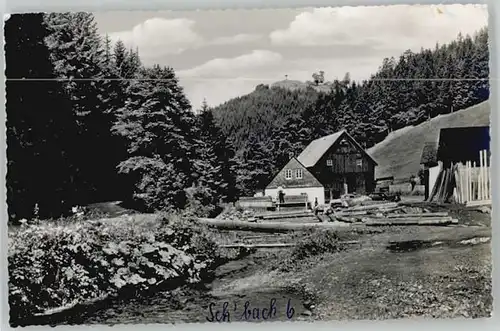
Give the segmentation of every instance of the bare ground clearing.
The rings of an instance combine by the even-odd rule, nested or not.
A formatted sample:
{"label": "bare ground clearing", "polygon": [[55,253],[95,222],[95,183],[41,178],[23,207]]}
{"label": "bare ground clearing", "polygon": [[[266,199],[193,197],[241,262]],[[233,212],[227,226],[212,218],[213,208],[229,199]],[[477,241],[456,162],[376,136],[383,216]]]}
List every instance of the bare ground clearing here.
{"label": "bare ground clearing", "polygon": [[[471,238],[491,238],[490,215],[471,209],[430,206],[434,212],[444,208],[459,219],[459,225],[442,227],[410,226],[381,227],[368,233],[356,231],[350,235],[359,240],[359,244],[339,253],[328,253],[315,256],[299,261],[289,260],[291,248],[272,250],[259,250],[242,259],[230,262],[218,268],[215,280],[199,288],[182,287],[170,292],[158,292],[148,297],[113,302],[106,307],[90,311],[78,318],[77,323],[94,324],[207,322],[210,317],[209,304],[214,302],[215,308],[221,310],[224,302],[237,309],[230,312],[230,321],[239,321],[246,301],[250,302],[250,308],[268,308],[271,300],[276,298],[277,316],[270,320],[288,320],[285,307],[289,299],[295,311],[292,320],[327,320],[419,317],[489,317],[492,309],[491,284],[491,253],[490,242],[465,242]],[[239,231],[219,231],[218,236],[228,242],[287,242],[299,240],[305,233],[265,234]],[[390,248],[392,242],[400,242],[399,246]],[[263,321],[251,318],[250,322]],[[288,268],[281,268],[288,263]]]}

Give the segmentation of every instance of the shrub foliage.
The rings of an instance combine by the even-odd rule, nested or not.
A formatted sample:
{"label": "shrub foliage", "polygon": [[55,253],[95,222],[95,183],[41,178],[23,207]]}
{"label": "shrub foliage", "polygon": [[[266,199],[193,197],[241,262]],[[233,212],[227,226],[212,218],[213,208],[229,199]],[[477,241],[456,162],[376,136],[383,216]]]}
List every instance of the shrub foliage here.
{"label": "shrub foliage", "polygon": [[39,224],[25,225],[9,236],[9,301],[12,319],[23,318],[55,308],[70,306],[107,295],[115,295],[125,292],[134,294],[157,286],[171,284],[196,283],[211,273],[218,259],[217,247],[203,227],[189,220],[171,217],[162,217],[148,220],[124,219],[104,221],[90,221],[61,224],[44,222]]}

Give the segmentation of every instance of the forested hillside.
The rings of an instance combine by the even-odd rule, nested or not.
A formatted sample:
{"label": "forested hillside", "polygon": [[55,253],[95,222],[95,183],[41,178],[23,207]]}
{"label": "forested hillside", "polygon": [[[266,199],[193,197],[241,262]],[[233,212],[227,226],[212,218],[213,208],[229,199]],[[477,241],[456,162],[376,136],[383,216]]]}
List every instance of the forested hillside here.
{"label": "forested hillside", "polygon": [[141,63],[139,50],[126,48],[122,42],[113,42],[99,34],[93,16],[87,13],[13,15],[5,22],[7,143],[7,199],[10,219],[60,217],[76,206],[95,202],[121,200],[142,211],[170,210],[209,215],[213,214],[221,201],[232,201],[240,195],[248,195],[262,189],[292,154],[297,154],[313,139],[345,128],[367,148],[384,139],[390,132],[406,126],[421,123],[440,114],[451,113],[486,100],[489,96],[487,29],[483,29],[473,36],[460,36],[452,43],[416,53],[406,52],[397,59],[386,59],[371,79],[360,83],[352,81],[347,73],[343,80],[326,82],[322,74],[313,74],[313,81],[300,88],[287,88],[286,82],[273,87],[260,85],[248,95],[233,99],[214,109],[205,106],[198,112],[194,112],[172,68],[157,65],[149,67]]}
{"label": "forested hillside", "polygon": [[245,176],[263,179],[257,183],[253,182],[252,186],[263,187],[270,176],[282,166],[289,152],[296,153],[312,140],[345,127],[362,145],[368,148],[381,141],[391,132],[409,125],[417,125],[441,114],[447,114],[479,103],[489,98],[488,37],[487,29],[483,28],[473,36],[458,36],[456,40],[446,45],[438,45],[433,49],[423,49],[417,53],[406,51],[398,58],[385,59],[376,73],[368,80],[361,82],[352,81],[347,73],[343,80],[330,82],[314,81],[328,87],[331,92],[326,93],[312,88],[298,88],[295,80],[288,90],[283,82],[274,87],[262,85],[248,95],[230,100],[214,109],[216,117],[227,135],[233,140],[242,164],[247,166]]}
{"label": "forested hillside", "polygon": [[12,15],[5,23],[6,54],[7,138],[7,200],[10,219],[59,217],[70,211],[72,207],[100,201],[123,200],[142,210],[189,210],[209,214],[213,211],[220,199],[235,199],[234,171],[231,167],[232,149],[206,109],[198,115],[194,114],[172,68],[156,66],[146,67],[142,65],[137,50],[127,49],[121,41],[113,43],[99,34],[92,13],[57,13],[48,15],[40,14]]}

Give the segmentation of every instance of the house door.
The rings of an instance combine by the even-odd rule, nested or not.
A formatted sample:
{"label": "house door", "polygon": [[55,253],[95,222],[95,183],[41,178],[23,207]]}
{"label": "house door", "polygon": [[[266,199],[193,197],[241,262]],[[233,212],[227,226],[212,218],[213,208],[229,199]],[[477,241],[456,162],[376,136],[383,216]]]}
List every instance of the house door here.
{"label": "house door", "polygon": [[356,174],[348,174],[346,177],[346,181],[348,189],[348,193],[352,193],[356,192],[357,186],[356,178]]}

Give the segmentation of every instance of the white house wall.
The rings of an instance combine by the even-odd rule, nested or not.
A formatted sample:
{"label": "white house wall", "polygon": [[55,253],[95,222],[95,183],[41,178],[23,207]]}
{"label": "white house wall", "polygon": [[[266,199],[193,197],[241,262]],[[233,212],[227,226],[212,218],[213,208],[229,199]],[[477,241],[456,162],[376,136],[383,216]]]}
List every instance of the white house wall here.
{"label": "white house wall", "polygon": [[[308,195],[308,200],[311,204],[311,206],[314,206],[315,198],[317,198],[320,205],[325,203],[324,191],[324,187],[305,187],[303,188],[283,188],[282,191],[287,195],[300,195],[304,193]],[[278,191],[277,187],[272,189],[265,189],[265,196],[272,196],[273,200],[277,200],[278,195]]]}

